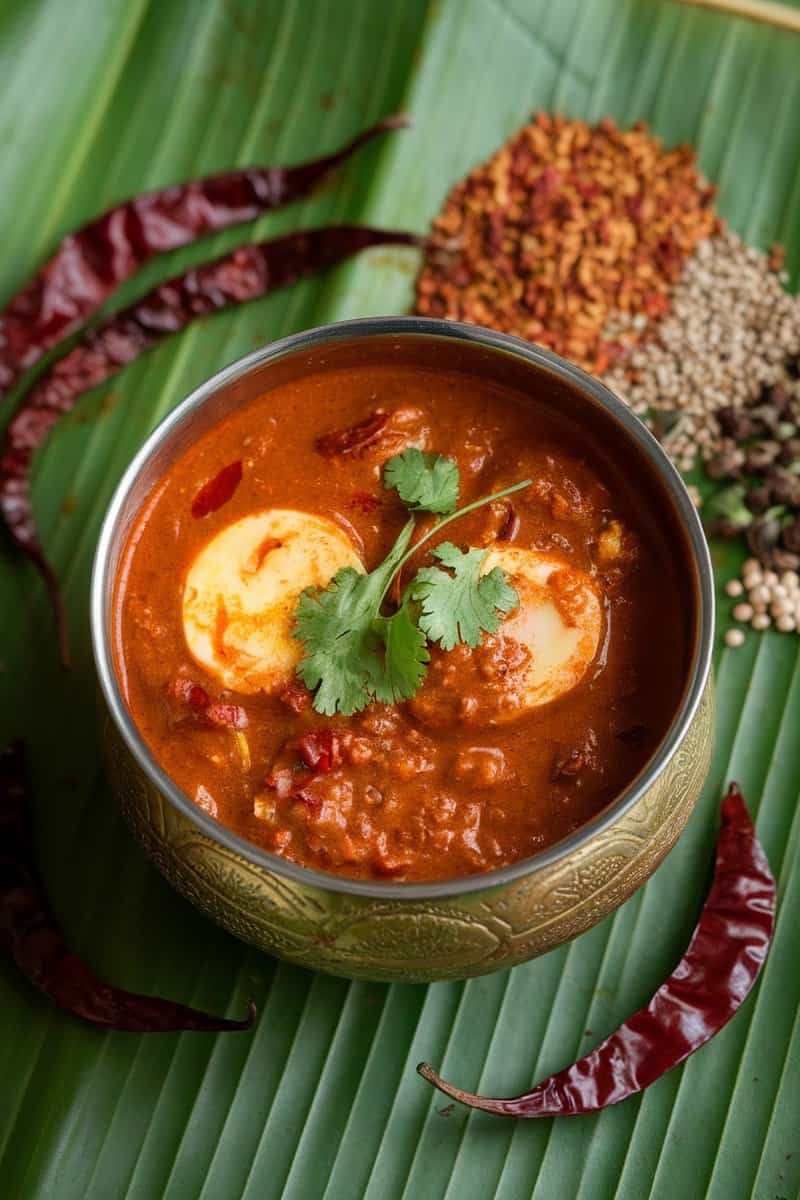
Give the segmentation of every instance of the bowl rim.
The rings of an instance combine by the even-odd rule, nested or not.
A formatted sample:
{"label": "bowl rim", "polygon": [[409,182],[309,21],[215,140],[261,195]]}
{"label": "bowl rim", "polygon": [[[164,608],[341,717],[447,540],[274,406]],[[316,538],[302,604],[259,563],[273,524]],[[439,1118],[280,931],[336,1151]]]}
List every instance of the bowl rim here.
{"label": "bowl rim", "polygon": [[[615,823],[630,810],[664,770],[678,750],[700,704],[711,667],[714,631],[714,582],[709,550],[697,510],[676,467],[641,420],[599,380],[547,349],[506,334],[464,323],[410,316],[360,318],[330,323],[281,338],[232,362],[196,388],[155,427],[127,467],[112,496],[101,527],[91,575],[90,614],[92,646],[101,693],[116,728],[140,769],[170,805],[206,836],[261,869],[313,889],[394,902],[458,897],[507,885],[558,863]],[[137,730],[121,692],[112,654],[111,618],[115,580],[109,574],[119,518],[133,484],[161,444],[211,398],[253,370],[275,360],[337,342],[407,335],[455,340],[511,354],[562,378],[608,411],[649,462],[682,521],[697,574],[697,625],[693,656],[682,700],[662,741],[637,776],[605,809],[565,838],[531,856],[492,871],[461,877],[420,882],[374,881],[336,875],[288,861],[253,844],[201,810],[163,770]]]}

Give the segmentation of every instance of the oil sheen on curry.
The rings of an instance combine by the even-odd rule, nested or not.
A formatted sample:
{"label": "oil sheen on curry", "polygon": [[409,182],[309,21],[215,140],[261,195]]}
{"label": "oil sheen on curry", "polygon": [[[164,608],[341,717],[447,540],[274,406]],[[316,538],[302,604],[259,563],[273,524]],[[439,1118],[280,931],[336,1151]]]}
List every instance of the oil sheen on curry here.
{"label": "oil sheen on curry", "polygon": [[[200,808],[250,841],[288,860],[335,874],[388,881],[452,878],[497,869],[560,840],[603,809],[635,777],[661,741],[675,713],[687,675],[689,607],[682,589],[680,560],[640,479],[617,463],[600,437],[538,395],[466,372],[425,366],[396,356],[393,362],[328,367],[282,383],[222,419],[171,466],[145,504],[129,540],[117,586],[115,648],[118,671],[132,717],[160,765]],[[319,597],[342,568],[354,587],[383,562],[414,517],[409,546],[428,538],[387,581],[378,622],[389,621],[408,594],[413,618],[423,609],[410,581],[436,577],[446,586],[443,621],[467,600],[437,549],[445,543],[470,555],[473,594],[485,583],[493,620],[450,647],[395,621],[391,630],[415,643],[419,662],[402,700],[324,711],[327,680],[301,670],[304,642],[297,636],[300,593]],[[454,519],[407,504],[389,483],[388,463],[398,459],[457,474],[459,508],[528,480],[523,488]],[[322,663],[348,649],[335,628],[321,627]],[[379,639],[368,643],[377,671],[387,650]]]}

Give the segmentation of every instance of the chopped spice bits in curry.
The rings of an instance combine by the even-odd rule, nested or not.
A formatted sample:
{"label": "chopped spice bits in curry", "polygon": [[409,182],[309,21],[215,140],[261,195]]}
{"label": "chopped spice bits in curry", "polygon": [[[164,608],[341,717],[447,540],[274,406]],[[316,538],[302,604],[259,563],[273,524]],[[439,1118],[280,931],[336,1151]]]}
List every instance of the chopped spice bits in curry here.
{"label": "chopped spice bits in curry", "polygon": [[392,361],[333,363],[283,383],[225,418],[174,462],[140,516],[128,546],[117,590],[117,665],[131,714],[157,760],[199,807],[252,842],[287,859],[329,872],[379,880],[437,879],[493,870],[556,842],[599,812],[636,776],[663,737],[674,714],[687,676],[690,616],[678,554],[659,514],[653,490],[613,457],[596,430],[583,427],[547,393],[530,395],[508,382],[395,353]]}

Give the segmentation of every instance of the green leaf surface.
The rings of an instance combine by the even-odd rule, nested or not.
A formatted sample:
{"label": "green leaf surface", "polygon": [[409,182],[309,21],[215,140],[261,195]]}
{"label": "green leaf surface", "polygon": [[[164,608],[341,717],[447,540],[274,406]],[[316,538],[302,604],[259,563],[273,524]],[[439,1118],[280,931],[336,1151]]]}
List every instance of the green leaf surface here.
{"label": "green leaf surface", "polygon": [[[379,620],[378,612],[383,595],[410,541],[414,523],[412,517],[402,529],[389,555],[376,569],[365,574],[348,567],[340,569],[326,588],[308,588],[301,594],[296,611],[296,625],[293,636],[303,643],[303,657],[297,669],[307,688],[315,690],[314,703],[315,710],[329,716],[339,712],[349,715],[367,706],[377,694],[393,703],[393,683],[385,677],[382,660],[384,648],[389,666],[389,639],[388,622]],[[413,647],[413,641],[398,627],[391,646],[401,652]],[[394,679],[401,682],[395,672]]]}
{"label": "green leaf surface", "polygon": [[455,509],[458,502],[459,474],[455,461],[438,454],[420,451],[415,446],[387,461],[383,474],[384,487],[396,490],[406,506],[413,511],[424,511],[441,514],[450,513]]}
{"label": "green leaf surface", "polygon": [[[266,341],[328,320],[408,310],[417,258],[411,250],[379,249],[318,279],[196,325],[81,402],[36,462],[34,497],[45,545],[65,585],[76,653],[70,676],[58,669],[47,604],[31,571],[0,545],[0,735],[28,738],[34,765],[37,837],[47,886],[72,940],[97,969],[121,984],[236,1015],[253,996],[261,1014],[252,1036],[103,1034],[67,1019],[0,962],[0,1195],[11,1200],[232,1200],[396,1200],[696,1200],[792,1200],[800,1194],[800,656],[796,637],[750,634],[740,651],[717,646],[718,721],[713,768],[700,804],[676,850],[646,886],[614,916],[576,941],[520,968],[465,983],[412,986],[346,983],[273,962],[226,935],[173,893],[132,841],[100,772],[87,616],[89,568],[103,511],[118,478],[147,433],[189,390],[220,367]],[[191,176],[251,162],[295,162],[333,147],[384,113],[406,109],[414,126],[365,148],[313,199],[150,265],[119,300],[241,241],[336,219],[425,230],[450,186],[540,107],[588,118],[647,119],[667,141],[692,140],[732,227],[757,245],[783,239],[794,284],[800,263],[800,35],[667,0],[223,0],[71,0],[8,0],[0,6],[2,298],[12,293],[66,231],[125,196]],[[647,999],[685,947],[707,882],[722,784],[733,776],[744,788],[780,886],[775,944],[756,993],[719,1037],[641,1096],[596,1116],[517,1124],[447,1106],[413,1071],[423,1057],[468,1088],[510,1095],[586,1051]],[[744,557],[736,546],[714,549],[723,632],[730,612],[723,588]]]}
{"label": "green leaf surface", "polygon": [[376,690],[377,699],[384,703],[397,703],[410,698],[415,694],[426,673],[426,665],[430,659],[425,636],[413,619],[408,604],[404,604],[390,617],[377,617],[376,628],[385,644],[385,675]]}
{"label": "green leaf surface", "polygon": [[430,553],[442,566],[420,567],[409,589],[412,599],[421,605],[420,626],[429,639],[438,643],[448,651],[461,641],[473,647],[478,645],[484,632],[492,633],[498,628],[503,616],[519,604],[517,594],[508,582],[503,571],[498,566],[484,575],[480,573],[488,551],[479,549],[461,550],[450,542],[443,542]]}

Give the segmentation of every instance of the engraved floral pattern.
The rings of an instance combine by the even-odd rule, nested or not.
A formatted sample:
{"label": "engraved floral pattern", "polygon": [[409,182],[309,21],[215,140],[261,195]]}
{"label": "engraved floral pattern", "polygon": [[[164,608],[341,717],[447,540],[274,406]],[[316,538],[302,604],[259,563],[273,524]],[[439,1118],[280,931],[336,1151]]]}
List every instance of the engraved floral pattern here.
{"label": "engraved floral pattern", "polygon": [[421,901],[386,900],[335,893],[291,881],[265,870],[208,838],[161,796],[136,765],[111,719],[106,719],[106,745],[109,774],[128,822],[157,866],[178,891],[233,934],[268,952],[311,968],[356,978],[419,981],[477,975],[528,960],[582,933],[621,904],[644,883],[675,844],[699,796],[710,763],[713,731],[713,694],[710,680],[681,748],[634,808],[568,857],[511,883],[460,897]]}

